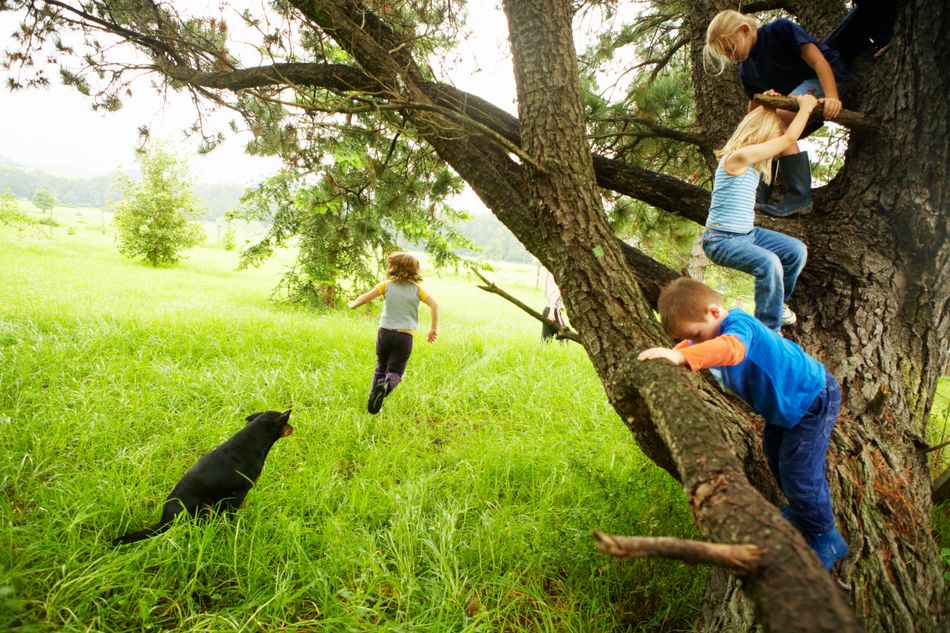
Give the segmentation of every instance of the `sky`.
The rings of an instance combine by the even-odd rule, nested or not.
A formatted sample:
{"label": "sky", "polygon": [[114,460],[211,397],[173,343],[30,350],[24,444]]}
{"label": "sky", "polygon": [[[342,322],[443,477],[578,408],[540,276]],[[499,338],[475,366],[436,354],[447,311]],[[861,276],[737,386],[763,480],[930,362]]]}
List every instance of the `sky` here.
{"label": "sky", "polygon": [[[149,125],[151,137],[168,140],[187,158],[190,171],[202,182],[250,184],[275,172],[279,166],[279,159],[249,156],[243,152],[249,136],[245,134],[235,136],[226,126],[236,115],[221,111],[213,120],[217,128],[225,132],[228,140],[208,155],[200,157],[196,151],[198,140],[185,140],[184,131],[194,120],[194,107],[186,95],[172,93],[166,101],[153,90],[145,79],[134,85],[135,96],[125,102],[119,112],[93,112],[91,100],[70,87],[61,86],[58,73],[49,73],[52,85],[47,89],[33,88],[11,92],[4,86],[0,90],[0,158],[67,176],[81,177],[113,174],[118,169],[133,169],[139,127]],[[514,83],[508,51],[506,26],[500,10],[494,3],[472,2],[469,10],[474,38],[459,49],[458,62],[448,75],[458,87],[489,99],[507,110],[514,112]],[[6,41],[19,24],[12,14],[0,11],[0,41]]]}
{"label": "sky", "polygon": [[[195,119],[193,106],[186,95],[173,94],[165,101],[149,87],[147,77],[135,86],[135,96],[116,113],[93,112],[90,99],[59,83],[58,73],[49,73],[53,85],[47,89],[34,88],[12,92],[0,87],[0,157],[62,175],[78,177],[113,174],[117,169],[130,170],[134,168],[134,149],[138,141],[138,127],[148,124],[152,138],[161,138],[172,143],[187,160],[191,172],[199,182],[250,185],[274,173],[280,165],[277,158],[247,156],[243,150],[250,137],[231,133],[226,124],[236,115],[222,111],[213,122],[229,139],[207,156],[199,156],[196,151],[198,140],[185,141],[183,132]],[[470,36],[446,64],[444,78],[463,90],[479,96],[512,113],[516,113],[515,89],[505,18],[497,1],[475,0],[469,2],[466,26]],[[19,24],[12,13],[0,12],[0,41],[6,41]],[[483,209],[474,194],[468,192],[461,197],[463,207],[476,212]],[[253,4],[256,0],[236,0]]]}

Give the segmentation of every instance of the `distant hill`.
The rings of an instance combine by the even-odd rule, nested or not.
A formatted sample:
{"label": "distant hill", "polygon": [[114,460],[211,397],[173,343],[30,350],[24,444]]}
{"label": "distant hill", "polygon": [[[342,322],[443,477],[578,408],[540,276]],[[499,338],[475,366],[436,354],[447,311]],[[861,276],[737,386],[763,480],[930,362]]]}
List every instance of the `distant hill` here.
{"label": "distant hill", "polygon": [[[533,262],[534,258],[515,237],[508,228],[491,214],[476,215],[467,222],[459,226],[459,232],[484,250],[477,254],[488,259],[525,263]],[[474,254],[464,249],[459,249],[462,254]]]}
{"label": "distant hill", "polygon": [[[76,178],[57,175],[22,165],[0,156],[0,192],[9,190],[20,198],[31,199],[38,188],[53,192],[58,203],[67,206],[105,207],[108,203],[118,200],[118,193],[115,189],[113,176],[107,175],[85,178]],[[214,220],[235,207],[244,191],[243,187],[231,184],[197,183],[194,189],[196,199],[203,210],[205,219]]]}

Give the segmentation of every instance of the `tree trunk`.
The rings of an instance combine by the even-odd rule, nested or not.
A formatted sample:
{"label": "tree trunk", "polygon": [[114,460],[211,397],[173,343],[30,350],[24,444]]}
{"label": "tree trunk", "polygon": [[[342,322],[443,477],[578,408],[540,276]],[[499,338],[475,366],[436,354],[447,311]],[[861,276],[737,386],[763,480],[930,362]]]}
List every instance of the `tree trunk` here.
{"label": "tree trunk", "polygon": [[[843,406],[829,452],[829,474],[838,524],[851,549],[843,574],[852,589],[852,608],[870,631],[947,631],[946,596],[938,553],[929,527],[931,487],[925,454],[928,418],[937,380],[948,364],[950,306],[950,250],[947,243],[950,201],[950,130],[945,107],[950,101],[950,81],[941,69],[950,64],[950,11],[946,4],[916,0],[901,7],[896,39],[879,63],[869,65],[849,92],[861,98],[845,106],[876,117],[876,129],[852,131],[845,166],[829,186],[815,193],[815,214],[799,220],[762,220],[762,225],[803,238],[809,248],[809,259],[791,302],[800,318],[793,338],[830,368],[842,386]],[[724,574],[716,573],[709,585],[703,620],[721,630],[751,630],[751,620]],[[715,12],[714,2],[694,4],[694,14]]]}
{"label": "tree trunk", "polygon": [[703,250],[701,235],[699,235],[692,242],[687,262],[686,269],[687,276],[698,281],[704,281],[706,271],[709,267],[710,263]]}

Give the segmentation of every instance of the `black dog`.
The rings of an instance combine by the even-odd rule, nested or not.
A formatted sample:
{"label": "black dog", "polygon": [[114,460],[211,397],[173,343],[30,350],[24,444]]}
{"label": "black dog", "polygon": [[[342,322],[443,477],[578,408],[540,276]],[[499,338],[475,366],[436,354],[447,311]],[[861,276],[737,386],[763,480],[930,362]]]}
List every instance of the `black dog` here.
{"label": "black dog", "polygon": [[285,412],[267,411],[247,416],[248,425],[214,450],[202,456],[194,466],[186,472],[164,503],[160,521],[152,526],[120,536],[113,541],[113,546],[142,540],[167,530],[179,513],[186,512],[196,518],[201,510],[209,514],[216,509],[232,511],[241,507],[248,492],[259,478],[266,458],[273,444],[279,439],[292,433],[293,427],[288,424],[291,410]]}

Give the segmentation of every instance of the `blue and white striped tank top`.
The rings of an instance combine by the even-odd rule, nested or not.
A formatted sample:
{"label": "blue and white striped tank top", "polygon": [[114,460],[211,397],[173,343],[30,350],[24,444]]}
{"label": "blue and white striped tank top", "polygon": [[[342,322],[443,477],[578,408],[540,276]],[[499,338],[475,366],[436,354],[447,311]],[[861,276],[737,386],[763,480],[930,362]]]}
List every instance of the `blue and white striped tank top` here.
{"label": "blue and white striped tank top", "polygon": [[754,228],[754,210],[756,190],[759,182],[759,173],[751,166],[740,176],[729,175],[723,168],[725,155],[720,161],[715,174],[709,212],[705,228],[734,233],[747,233]]}

